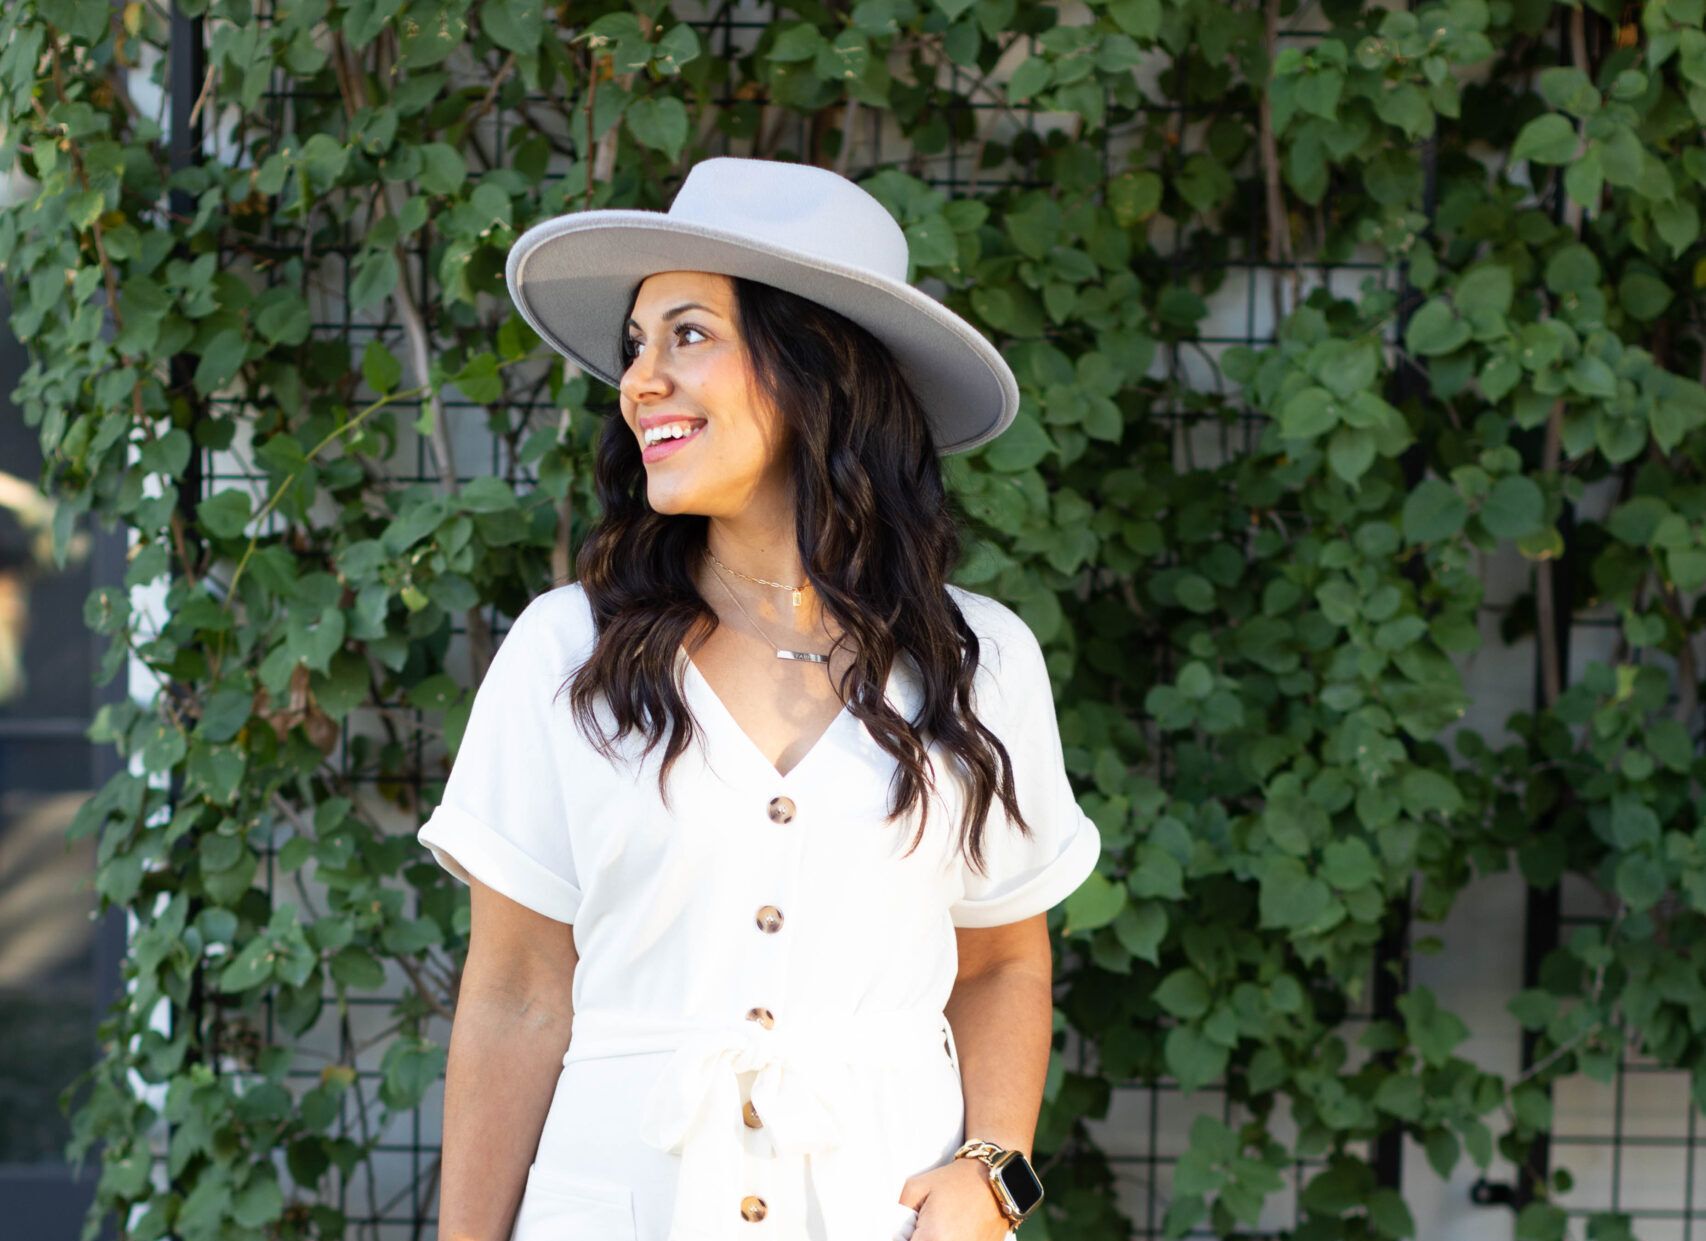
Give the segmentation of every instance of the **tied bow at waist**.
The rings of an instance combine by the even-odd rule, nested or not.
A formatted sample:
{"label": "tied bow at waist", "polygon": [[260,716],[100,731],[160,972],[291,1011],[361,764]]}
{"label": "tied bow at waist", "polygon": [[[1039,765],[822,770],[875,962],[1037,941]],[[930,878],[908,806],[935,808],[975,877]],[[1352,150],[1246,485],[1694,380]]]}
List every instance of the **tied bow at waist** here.
{"label": "tied bow at waist", "polygon": [[[878,1011],[816,1021],[777,1020],[770,1028],[750,1019],[708,1024],[701,1020],[594,1009],[575,1013],[565,1065],[582,1059],[673,1051],[643,1107],[639,1132],[648,1145],[682,1156],[669,1241],[740,1238],[744,1151],[751,1134],[777,1159],[811,1157],[811,1180],[823,1213],[827,1241],[875,1241],[892,1222],[899,1185],[885,1182],[880,1134],[874,1130],[869,1083],[858,1071],[874,1067],[917,1067],[933,1056],[952,1055],[952,1030],[944,1014],[919,1009]],[[761,1126],[749,1130],[743,1117],[739,1073],[755,1072],[749,1096]]]}

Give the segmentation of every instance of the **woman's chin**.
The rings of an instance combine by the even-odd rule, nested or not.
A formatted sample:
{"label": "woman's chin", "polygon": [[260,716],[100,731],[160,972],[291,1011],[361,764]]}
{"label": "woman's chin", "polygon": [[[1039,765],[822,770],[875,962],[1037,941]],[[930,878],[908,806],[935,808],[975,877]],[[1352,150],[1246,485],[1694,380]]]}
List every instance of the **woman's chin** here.
{"label": "woman's chin", "polygon": [[649,480],[647,494],[648,502],[653,511],[665,515],[685,515],[698,513],[702,510],[693,503],[696,489],[684,487],[660,480],[654,477]]}
{"label": "woman's chin", "polygon": [[684,465],[673,467],[667,462],[660,462],[647,467],[647,501],[652,510],[660,515],[688,515],[722,518],[732,518],[749,511],[759,493],[751,474],[720,468],[691,468]]}

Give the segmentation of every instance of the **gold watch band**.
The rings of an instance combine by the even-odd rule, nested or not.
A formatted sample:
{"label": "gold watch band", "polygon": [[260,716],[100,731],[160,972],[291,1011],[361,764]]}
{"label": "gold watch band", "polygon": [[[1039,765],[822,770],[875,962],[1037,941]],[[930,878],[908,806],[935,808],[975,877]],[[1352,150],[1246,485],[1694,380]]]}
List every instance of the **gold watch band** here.
{"label": "gold watch band", "polygon": [[988,1179],[998,1210],[1005,1219],[1017,1226],[1021,1217],[1016,1217],[1001,1188],[997,1186],[995,1160],[1007,1151],[992,1142],[972,1139],[965,1142],[955,1153],[954,1158],[964,1157],[977,1159],[989,1168]]}
{"label": "gold watch band", "polygon": [[967,1140],[956,1152],[954,1157],[972,1157],[992,1166],[994,1158],[1004,1153],[1004,1149],[993,1143],[982,1140]]}

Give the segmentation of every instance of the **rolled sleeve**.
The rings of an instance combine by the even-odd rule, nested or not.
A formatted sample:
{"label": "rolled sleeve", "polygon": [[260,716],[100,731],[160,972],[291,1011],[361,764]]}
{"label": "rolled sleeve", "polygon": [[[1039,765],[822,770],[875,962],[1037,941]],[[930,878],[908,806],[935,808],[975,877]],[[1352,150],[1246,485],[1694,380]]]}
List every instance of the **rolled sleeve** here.
{"label": "rolled sleeve", "polygon": [[[1022,920],[1044,912],[1071,896],[1095,867],[1100,855],[1100,834],[1093,822],[1082,814],[1059,852],[995,885],[992,890],[978,897],[967,896],[951,906],[951,921],[957,927],[972,928],[998,926]],[[1033,858],[1043,851],[1039,849],[1030,851]]]}
{"label": "rolled sleeve", "polygon": [[541,915],[572,924],[579,910],[582,888],[571,844],[571,817],[564,791],[584,753],[575,743],[567,693],[556,692],[573,669],[565,666],[563,634],[554,631],[566,614],[559,600],[547,606],[542,595],[523,609],[498,647],[478,689],[440,801],[415,835],[444,869],[466,884],[471,876]]}
{"label": "rolled sleeve", "polygon": [[1022,836],[997,799],[983,828],[984,873],[962,858],[963,895],[949,909],[955,927],[990,927],[1023,920],[1050,909],[1073,893],[1097,865],[1101,852],[1100,831],[1079,806],[1065,770],[1052,689],[1040,646],[1022,619],[1002,605],[985,600],[998,619],[996,649],[987,656],[980,650],[980,664],[988,658],[987,677],[977,694],[979,719],[1000,736],[1012,762],[1017,801],[1030,832]]}
{"label": "rolled sleeve", "polygon": [[440,865],[465,884],[473,877],[519,903],[554,920],[574,923],[582,896],[579,888],[480,820],[455,807],[440,805],[417,833],[417,840],[426,845]]}

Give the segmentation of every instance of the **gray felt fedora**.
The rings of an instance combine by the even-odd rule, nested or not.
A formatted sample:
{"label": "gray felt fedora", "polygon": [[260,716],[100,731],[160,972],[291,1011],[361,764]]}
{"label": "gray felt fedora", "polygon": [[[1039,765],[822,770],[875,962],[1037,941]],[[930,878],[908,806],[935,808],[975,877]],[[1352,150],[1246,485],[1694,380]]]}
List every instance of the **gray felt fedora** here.
{"label": "gray felt fedora", "polygon": [[623,366],[620,350],[624,316],[636,287],[647,275],[677,269],[743,276],[805,296],[864,326],[889,347],[928,416],[939,453],[966,451],[995,437],[1013,421],[1019,401],[1016,379],[998,351],[973,325],[906,281],[909,248],[901,228],[877,199],[845,177],[817,166],[735,157],[713,157],[693,165],[667,212],[610,208],[567,214],[543,222],[523,232],[507,255],[507,286],[520,313],[547,343],[608,384],[617,385]]}

